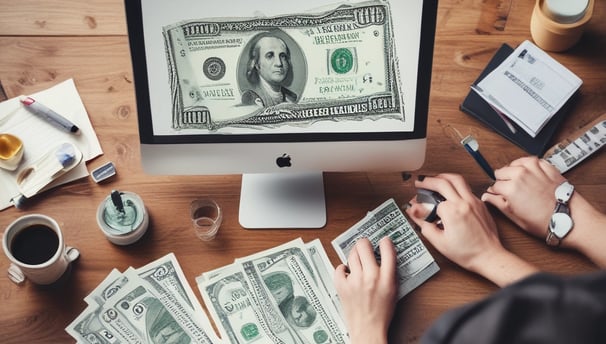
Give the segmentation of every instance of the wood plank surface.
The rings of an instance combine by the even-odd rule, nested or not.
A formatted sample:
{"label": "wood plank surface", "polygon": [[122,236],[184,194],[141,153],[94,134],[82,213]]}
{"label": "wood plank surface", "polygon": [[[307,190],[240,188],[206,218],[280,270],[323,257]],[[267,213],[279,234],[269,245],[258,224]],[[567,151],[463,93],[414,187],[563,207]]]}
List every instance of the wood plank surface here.
{"label": "wood plank surface", "polygon": [[[5,276],[0,278],[0,296],[3,310],[0,314],[0,343],[57,343],[74,342],[64,329],[86,306],[83,299],[114,268],[122,270],[143,265],[170,252],[175,253],[190,284],[201,302],[194,278],[203,272],[231,263],[233,259],[269,248],[298,237],[304,240],[321,239],[332,262],[337,265],[338,259],[330,244],[331,240],[362,218],[366,212],[392,196],[401,205],[414,196],[413,180],[418,176],[449,172],[464,174],[478,196],[491,182],[452,135],[452,128],[475,135],[487,160],[496,168],[527,154],[458,109],[472,83],[501,44],[516,45],[531,38],[529,30],[530,15],[534,2],[530,0],[442,0],[439,4],[429,111],[427,159],[423,167],[403,177],[400,173],[327,173],[325,177],[328,217],[327,228],[315,230],[243,230],[237,221],[241,176],[151,176],[143,173],[140,162],[136,104],[123,2],[116,0],[68,1],[0,1],[0,81],[8,98],[40,91],[66,79],[73,78],[105,153],[88,164],[89,171],[107,161],[115,162],[118,174],[110,183],[95,184],[89,177],[55,189],[31,201],[25,210],[11,209],[0,212],[0,226],[2,230],[16,218],[27,213],[42,213],[57,219],[61,226],[67,243],[80,249],[81,257],[74,267],[68,283],[56,289],[39,288],[30,283],[17,287]],[[416,343],[427,328],[440,314],[453,307],[484,297],[498,289],[489,282],[454,265],[429,246],[442,270],[399,303],[390,333],[392,343]],[[578,75],[584,82],[575,106],[554,138],[554,143],[606,112],[606,3],[597,0],[593,18],[579,44],[569,51],[551,55]],[[151,215],[151,229],[139,243],[126,247],[118,247],[108,242],[97,227],[95,213],[98,205],[113,189],[136,192],[142,197]],[[492,208],[505,246],[546,271],[570,274],[596,270],[592,263],[574,252],[548,249],[542,242],[523,233]],[[566,175],[580,193],[606,212],[606,157],[602,151]],[[216,240],[206,243],[195,238],[188,217],[188,203],[201,196],[211,196],[219,202],[225,211],[224,221]],[[0,269],[5,272],[9,265],[8,258],[1,256]]]}

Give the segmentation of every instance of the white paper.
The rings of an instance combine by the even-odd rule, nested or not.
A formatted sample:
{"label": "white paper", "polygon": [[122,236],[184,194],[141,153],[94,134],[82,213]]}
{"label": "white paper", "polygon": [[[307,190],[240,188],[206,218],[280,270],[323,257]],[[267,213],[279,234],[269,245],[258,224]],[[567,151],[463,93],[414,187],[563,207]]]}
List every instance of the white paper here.
{"label": "white paper", "polygon": [[68,142],[74,144],[83,154],[82,162],[76,167],[49,185],[45,190],[89,175],[85,163],[103,153],[99,142],[72,78],[45,90],[34,94],[28,95],[71,121],[80,128],[80,135],[71,134],[58,129],[43,119],[29,112],[16,97],[0,103],[0,133],[9,133],[18,137],[24,142],[24,157],[18,169],[14,171],[0,170],[0,211],[12,206],[11,199],[20,194],[16,181],[17,176],[20,171],[34,163],[50,149],[62,142]]}
{"label": "white paper", "polygon": [[471,87],[490,104],[495,107],[525,130],[530,136],[535,137],[544,126],[578,89],[582,83],[581,79],[546,53],[529,41],[524,41],[506,60],[474,87]]}

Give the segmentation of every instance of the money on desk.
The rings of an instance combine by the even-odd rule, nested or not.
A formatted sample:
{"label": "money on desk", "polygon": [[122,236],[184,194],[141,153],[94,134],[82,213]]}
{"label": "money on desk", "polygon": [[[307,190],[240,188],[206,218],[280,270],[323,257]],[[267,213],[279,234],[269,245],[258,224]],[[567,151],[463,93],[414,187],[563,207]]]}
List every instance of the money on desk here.
{"label": "money on desk", "polygon": [[319,240],[304,243],[300,238],[287,243],[247,257],[236,259],[233,264],[201,274],[196,280],[205,303],[225,343],[348,343],[347,331],[342,319],[336,292],[332,283],[334,270]]}
{"label": "money on desk", "polygon": [[347,265],[347,258],[356,241],[363,237],[368,238],[376,250],[375,254],[379,260],[378,243],[384,237],[390,237],[396,249],[397,259],[397,268],[399,283],[398,297],[401,298],[417,287],[439,271],[439,267],[402,212],[393,199],[389,199],[378,207],[370,212],[360,221],[332,241],[332,245],[343,263]]}
{"label": "money on desk", "polygon": [[206,315],[188,283],[173,253],[171,253],[139,269],[130,268],[123,273],[114,269],[99,286],[84,299],[89,305],[72,323],[67,326],[66,331],[80,343],[154,343],[167,342],[212,344],[220,342],[210,324]]}
{"label": "money on desk", "polygon": [[[353,4],[348,3],[323,11],[267,17],[233,18],[211,18],[182,21],[162,28],[166,48],[172,106],[172,128],[177,129],[199,129],[216,130],[226,127],[243,128],[276,127],[287,124],[299,126],[319,121],[357,120],[387,118],[405,119],[395,52],[391,13],[387,1],[370,1]],[[269,58],[280,60],[270,66]]]}

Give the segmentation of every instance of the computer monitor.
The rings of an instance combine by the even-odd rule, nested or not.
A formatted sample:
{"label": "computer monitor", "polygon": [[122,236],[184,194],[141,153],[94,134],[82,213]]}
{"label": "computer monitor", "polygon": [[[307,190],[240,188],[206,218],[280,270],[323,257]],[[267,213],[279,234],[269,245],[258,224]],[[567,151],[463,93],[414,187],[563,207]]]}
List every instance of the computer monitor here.
{"label": "computer monitor", "polygon": [[[304,1],[246,0],[205,1],[201,0],[125,0],[126,13],[136,93],[142,164],[145,172],[152,174],[179,175],[243,174],[240,204],[240,224],[245,228],[321,228],[327,223],[322,172],[375,171],[412,171],[420,168],[425,160],[427,119],[437,7],[437,0],[353,1],[308,0]],[[263,62],[274,68],[268,73]]]}

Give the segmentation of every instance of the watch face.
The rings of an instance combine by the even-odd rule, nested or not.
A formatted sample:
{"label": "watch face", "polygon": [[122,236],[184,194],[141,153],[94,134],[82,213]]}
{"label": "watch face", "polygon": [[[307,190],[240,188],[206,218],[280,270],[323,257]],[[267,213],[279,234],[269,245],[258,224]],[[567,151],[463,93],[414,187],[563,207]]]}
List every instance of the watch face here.
{"label": "watch face", "polygon": [[571,218],[568,214],[564,213],[554,213],[551,218],[549,226],[550,229],[557,237],[561,239],[565,237],[573,226],[573,222]]}
{"label": "watch face", "polygon": [[556,188],[555,193],[556,199],[561,202],[566,203],[568,202],[571,197],[573,192],[574,192],[574,186],[566,181],[565,181]]}

